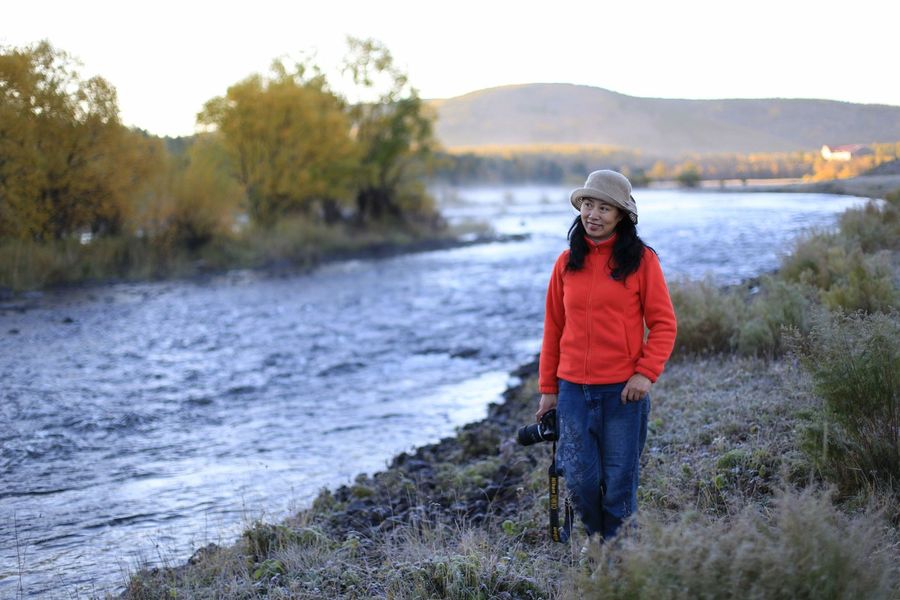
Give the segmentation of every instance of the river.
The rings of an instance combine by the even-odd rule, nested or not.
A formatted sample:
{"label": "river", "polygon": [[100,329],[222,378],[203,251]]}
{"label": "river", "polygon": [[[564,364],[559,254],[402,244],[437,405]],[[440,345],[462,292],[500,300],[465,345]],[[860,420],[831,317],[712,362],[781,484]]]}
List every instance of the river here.
{"label": "river", "polygon": [[[31,310],[0,309],[0,597],[80,597],[120,590],[128,570],[139,564],[178,564],[206,542],[231,543],[253,519],[278,519],[309,502],[322,487],[333,487],[384,467],[394,454],[451,434],[457,426],[481,418],[509,383],[509,371],[532,358],[540,346],[544,295],[551,265],[565,245],[565,233],[574,215],[563,187],[525,186],[435,191],[448,221],[487,221],[500,233],[526,233],[526,239],[381,259],[332,263],[307,275],[281,276],[239,271],[204,280],[124,284],[48,293]],[[658,251],[667,278],[708,276],[729,284],[774,269],[802,230],[834,226],[836,214],[862,199],[815,194],[755,194],[638,190],[639,234]]]}

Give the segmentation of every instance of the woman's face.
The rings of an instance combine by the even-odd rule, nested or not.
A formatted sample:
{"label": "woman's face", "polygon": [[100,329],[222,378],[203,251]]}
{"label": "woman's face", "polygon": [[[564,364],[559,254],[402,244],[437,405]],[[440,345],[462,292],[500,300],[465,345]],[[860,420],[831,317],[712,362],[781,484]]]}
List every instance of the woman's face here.
{"label": "woman's face", "polygon": [[588,237],[595,242],[606,240],[612,235],[617,225],[624,215],[619,208],[609,203],[597,199],[583,198],[580,211],[582,224]]}

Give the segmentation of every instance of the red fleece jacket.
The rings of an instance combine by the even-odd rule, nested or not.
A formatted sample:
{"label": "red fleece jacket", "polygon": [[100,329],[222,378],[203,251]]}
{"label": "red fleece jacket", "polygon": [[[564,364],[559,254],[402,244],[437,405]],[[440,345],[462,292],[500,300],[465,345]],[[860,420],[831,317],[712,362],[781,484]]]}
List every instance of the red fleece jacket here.
{"label": "red fleece jacket", "polygon": [[[676,319],[666,283],[656,253],[649,249],[645,250],[638,270],[627,277],[625,283],[612,279],[610,261],[614,237],[599,243],[588,240],[588,250],[582,270],[566,272],[569,250],[564,251],[555,262],[547,293],[544,332],[540,359],[539,392],[550,394],[558,393],[558,378],[580,384],[603,384],[625,382],[635,373],[642,373],[654,383],[661,374],[674,346],[676,331]],[[650,333],[645,340],[645,323]]]}

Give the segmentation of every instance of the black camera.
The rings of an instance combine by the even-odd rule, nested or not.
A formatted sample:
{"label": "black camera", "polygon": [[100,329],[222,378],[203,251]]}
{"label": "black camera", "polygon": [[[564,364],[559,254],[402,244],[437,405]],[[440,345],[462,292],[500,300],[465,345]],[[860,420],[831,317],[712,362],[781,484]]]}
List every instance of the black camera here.
{"label": "black camera", "polygon": [[518,443],[524,446],[530,445],[544,441],[554,441],[558,440],[558,436],[556,410],[552,409],[542,415],[540,422],[525,426],[520,428],[518,432]]}

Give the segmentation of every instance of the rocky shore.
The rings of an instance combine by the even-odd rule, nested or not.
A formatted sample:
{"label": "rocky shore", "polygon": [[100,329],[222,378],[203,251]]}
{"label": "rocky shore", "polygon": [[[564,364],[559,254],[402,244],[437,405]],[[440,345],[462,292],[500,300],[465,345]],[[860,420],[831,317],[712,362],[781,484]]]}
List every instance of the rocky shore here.
{"label": "rocky shore", "polygon": [[[513,372],[522,382],[506,390],[503,402],[491,405],[486,419],[460,428],[457,435],[396,457],[388,469],[370,476],[362,474],[350,485],[322,491],[312,506],[281,523],[254,523],[235,545],[200,548],[186,564],[147,568],[131,575],[121,599],[177,597],[204,598],[542,598],[573,597],[581,567],[577,549],[583,540],[579,531],[570,546],[549,541],[547,517],[549,444],[519,447],[514,440],[518,427],[532,422],[537,399],[535,361]],[[791,363],[727,356],[675,360],[654,388],[649,439],[642,461],[642,483],[639,492],[641,511],[656,524],[676,522],[688,514],[726,520],[743,506],[770,506],[781,488],[810,480],[811,467],[798,447],[797,430],[800,416],[813,400]]]}
{"label": "rocky shore", "polygon": [[[383,558],[387,549],[410,535],[440,536],[471,528],[519,536],[521,544],[547,546],[548,558],[563,559],[562,549],[550,547],[537,496],[546,491],[545,469],[550,457],[549,444],[521,447],[514,440],[518,428],[532,422],[535,408],[537,359],[510,374],[520,382],[504,391],[503,402],[490,404],[486,419],[459,428],[457,435],[395,457],[388,468],[371,476],[361,474],[353,483],[334,490],[322,490],[310,508],[279,524],[255,523],[234,547],[209,545],[196,551],[186,564],[163,568],[150,568],[134,574],[120,598],[158,598],[167,590],[191,591],[188,597],[230,597],[220,581],[213,585],[198,583],[210,580],[210,571],[219,575],[234,568],[242,572],[241,597],[261,591],[289,583],[291,556],[322,552],[332,556],[313,573],[304,572],[305,584],[299,588],[288,585],[290,598],[365,597],[386,595],[393,582],[390,572],[401,562],[378,574],[367,571],[368,582],[346,575]],[[526,577],[500,586],[495,597],[503,598],[546,597],[545,587]],[[433,578],[441,568],[441,557],[423,556]]]}

